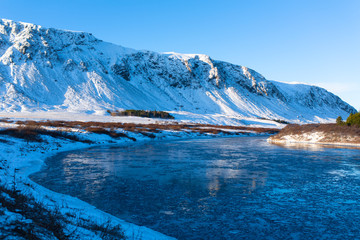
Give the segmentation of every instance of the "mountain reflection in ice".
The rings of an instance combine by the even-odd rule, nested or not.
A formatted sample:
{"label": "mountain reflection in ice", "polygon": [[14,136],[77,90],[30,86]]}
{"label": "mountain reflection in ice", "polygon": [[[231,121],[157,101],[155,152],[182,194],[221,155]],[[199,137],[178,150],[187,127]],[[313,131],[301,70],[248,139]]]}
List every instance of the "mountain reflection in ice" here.
{"label": "mountain reflection in ice", "polygon": [[360,220],[360,151],[356,149],[340,149],[315,147],[283,146],[270,145],[263,137],[244,137],[242,138],[225,138],[168,142],[162,142],[124,147],[105,147],[61,154],[47,161],[47,166],[40,172],[32,176],[32,179],[55,191],[75,196],[101,209],[126,220],[140,225],[144,225],[179,239],[300,239],[317,239],[325,237],[331,239],[347,239],[358,236]]}

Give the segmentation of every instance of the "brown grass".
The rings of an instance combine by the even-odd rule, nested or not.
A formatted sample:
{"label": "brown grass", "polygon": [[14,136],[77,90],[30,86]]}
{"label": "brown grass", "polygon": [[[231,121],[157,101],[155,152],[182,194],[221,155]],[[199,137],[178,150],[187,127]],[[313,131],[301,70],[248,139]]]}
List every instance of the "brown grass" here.
{"label": "brown grass", "polygon": [[278,129],[268,128],[260,128],[237,126],[214,125],[208,124],[180,124],[176,123],[162,124],[142,124],[128,123],[106,122],[92,122],[70,121],[17,121],[16,123],[20,125],[37,127],[36,126],[60,127],[65,128],[72,128],[85,129],[89,127],[96,127],[112,129],[118,129],[120,128],[126,131],[136,132],[137,131],[157,132],[161,130],[167,130],[180,131],[185,129],[189,130],[200,131],[206,131],[205,128],[207,128],[237,130],[252,131],[260,133],[275,133],[279,131]]}
{"label": "brown grass", "polygon": [[22,194],[18,191],[14,189],[12,190],[8,189],[3,186],[0,186],[0,191],[5,194],[0,194],[0,202],[3,207],[12,212],[16,212],[21,214],[27,219],[31,219],[32,223],[25,224],[21,222],[17,222],[13,223],[17,227],[5,229],[0,229],[0,232],[5,233],[9,236],[15,236],[20,238],[31,239],[41,239],[37,236],[40,229],[43,234],[53,234],[56,238],[61,239],[69,239],[69,236],[64,233],[64,228],[67,222],[65,218],[61,215],[58,209],[51,210],[47,209],[44,205],[36,201],[33,197],[26,195]]}
{"label": "brown grass", "polygon": [[21,125],[21,126],[13,128],[9,128],[1,130],[0,131],[0,135],[5,135],[17,138],[27,140],[25,141],[42,142],[44,141],[42,137],[40,136],[50,136],[54,138],[59,138],[74,141],[87,143],[91,143],[91,141],[87,140],[83,140],[76,136],[67,132],[63,131],[51,131],[44,129],[39,126],[31,126]]}
{"label": "brown grass", "polygon": [[108,130],[104,128],[100,127],[87,127],[85,130],[92,133],[99,134],[105,134],[113,138],[119,138],[124,137],[130,139],[134,141],[137,139],[130,137],[124,133],[117,132],[113,130]]}
{"label": "brown grass", "polygon": [[282,129],[278,134],[271,137],[271,139],[275,140],[279,140],[283,137],[289,135],[299,135],[303,134],[308,133],[322,132],[326,134],[326,138],[321,141],[326,142],[336,142],[343,141],[344,138],[350,137],[355,140],[350,143],[360,143],[360,128],[355,126],[340,125],[334,124],[311,124],[301,125],[291,124]]}
{"label": "brown grass", "polygon": [[13,121],[8,118],[2,118],[1,117],[0,122],[9,123],[13,123]]}
{"label": "brown grass", "polygon": [[[280,131],[278,129],[266,128],[260,128],[237,126],[229,126],[205,124],[181,124],[176,122],[172,123],[162,124],[157,123],[153,124],[118,123],[116,122],[92,122],[70,121],[31,121],[17,121],[16,124],[25,129],[30,129],[30,131],[19,137],[25,138],[28,135],[29,140],[39,141],[38,134],[31,129],[38,129],[42,127],[64,128],[65,130],[78,129],[100,134],[105,134],[115,138],[125,137],[130,139],[135,140],[124,133],[120,133],[116,130],[121,130],[127,132],[139,133],[154,139],[154,133],[158,133],[162,131],[184,131],[202,134],[222,134],[226,135],[231,134],[240,134],[239,132],[249,132],[274,134]],[[50,135],[46,131],[44,135]],[[14,134],[18,137],[20,133]],[[230,132],[235,130],[236,132]],[[6,134],[6,130],[5,132],[2,134]],[[55,130],[50,132],[56,132]]]}
{"label": "brown grass", "polygon": [[[0,184],[0,202],[1,206],[11,212],[17,213],[22,215],[23,219],[32,220],[25,222],[16,220],[12,222],[10,226],[0,224],[0,239],[75,239],[79,239],[79,233],[74,232],[67,234],[64,230],[69,222],[70,224],[69,218],[76,218],[76,215],[72,214],[62,214],[59,207],[51,208],[38,201],[31,195],[22,193],[14,188],[15,189],[10,189]],[[80,226],[80,221],[79,223],[80,227],[91,230],[103,239],[125,239],[124,233],[120,226],[114,226],[109,223],[106,223],[102,225],[96,224],[93,222],[89,222]]]}

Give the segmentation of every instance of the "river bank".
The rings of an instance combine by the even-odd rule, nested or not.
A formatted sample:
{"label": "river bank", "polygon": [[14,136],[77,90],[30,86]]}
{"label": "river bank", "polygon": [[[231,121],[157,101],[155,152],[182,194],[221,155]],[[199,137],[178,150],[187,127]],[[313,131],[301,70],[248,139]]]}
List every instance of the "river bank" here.
{"label": "river bank", "polygon": [[268,141],[275,143],[296,143],[319,144],[326,145],[343,146],[360,147],[360,128],[356,127],[352,127],[344,125],[328,124],[307,124],[305,125],[289,125],[284,128],[277,134],[269,137]]}

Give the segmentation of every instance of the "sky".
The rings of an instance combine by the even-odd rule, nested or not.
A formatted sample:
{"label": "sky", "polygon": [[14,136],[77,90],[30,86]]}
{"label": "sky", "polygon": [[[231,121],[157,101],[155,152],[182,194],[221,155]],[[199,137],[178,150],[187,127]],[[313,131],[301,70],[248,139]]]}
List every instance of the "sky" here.
{"label": "sky", "polygon": [[266,79],[287,82],[299,82],[321,86],[334,93],[359,110],[360,102],[360,0],[354,0],[246,0],[105,0],[0,0],[0,18],[33,23],[47,27],[90,32],[100,39],[130,48],[151,50],[159,52],[199,53],[209,55],[212,59],[221,60],[251,68],[262,74]]}

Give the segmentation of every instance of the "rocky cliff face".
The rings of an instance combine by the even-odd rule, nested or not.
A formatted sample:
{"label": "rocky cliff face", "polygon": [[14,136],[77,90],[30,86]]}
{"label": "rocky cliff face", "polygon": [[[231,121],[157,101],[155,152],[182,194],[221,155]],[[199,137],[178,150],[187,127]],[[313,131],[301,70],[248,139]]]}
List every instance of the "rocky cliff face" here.
{"label": "rocky cliff face", "polygon": [[75,32],[46,28],[36,25],[0,19],[0,111],[30,111],[38,109],[45,110],[87,111],[124,108],[165,110],[166,111],[184,111],[199,114],[219,114],[229,116],[308,121],[335,118],[339,115],[345,117],[356,110],[333,94],[319,87],[297,84],[287,84],[266,80],[261,74],[245,67],[211,59],[209,56],[198,54],[157,53],[148,51],[137,51],[101,41],[89,33]]}

